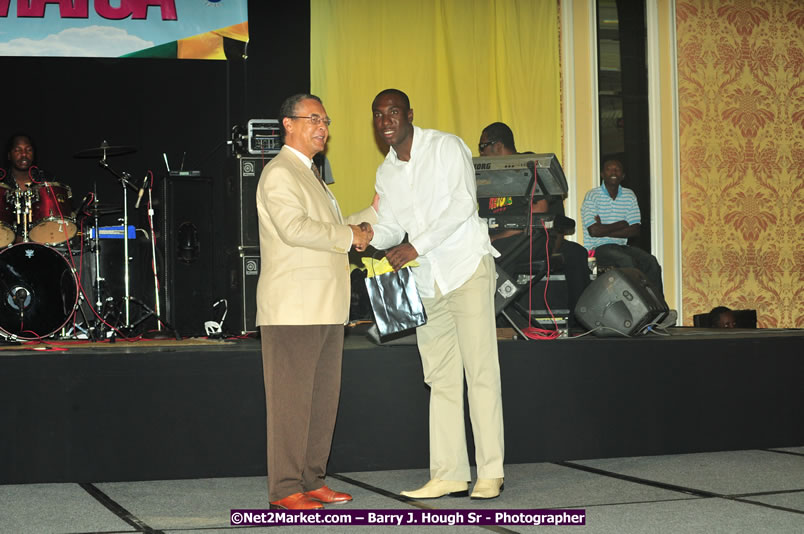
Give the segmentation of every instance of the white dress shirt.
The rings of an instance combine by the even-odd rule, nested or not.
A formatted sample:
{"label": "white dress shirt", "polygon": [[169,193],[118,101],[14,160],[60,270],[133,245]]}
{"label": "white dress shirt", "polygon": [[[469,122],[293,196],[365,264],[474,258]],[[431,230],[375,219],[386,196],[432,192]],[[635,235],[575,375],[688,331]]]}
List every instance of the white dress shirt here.
{"label": "white dress shirt", "polygon": [[[284,145],[297,157],[301,160],[304,165],[312,171],[312,167],[313,163],[312,159],[308,157],[296,149],[288,145]],[[321,182],[335,210],[341,219],[343,218],[338,202],[323,180]],[[350,226],[350,230],[354,238],[354,234]]]}
{"label": "white dress shirt", "polygon": [[434,130],[414,127],[410,161],[401,161],[392,147],[376,173],[376,190],[380,197],[377,224],[373,226],[374,234],[371,244],[377,249],[386,249],[400,244],[407,232],[409,242],[418,252],[420,266],[412,269],[419,292],[422,297],[433,298],[435,283],[443,295],[459,287],[471,277],[483,256],[487,254],[499,255],[490,243],[487,225],[479,218],[477,208],[475,174],[470,150],[458,136]]}

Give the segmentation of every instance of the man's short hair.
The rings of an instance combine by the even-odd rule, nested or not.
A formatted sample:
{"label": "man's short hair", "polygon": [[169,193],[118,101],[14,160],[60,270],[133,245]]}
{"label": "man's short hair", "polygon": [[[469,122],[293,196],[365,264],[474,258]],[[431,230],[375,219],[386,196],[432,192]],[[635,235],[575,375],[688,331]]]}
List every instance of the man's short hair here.
{"label": "man's short hair", "polygon": [[409,97],[402,91],[394,88],[389,88],[383,90],[376,95],[374,101],[381,96],[385,94],[394,94],[400,97],[404,105],[406,110],[411,110]]}
{"label": "man's short hair", "polygon": [[709,321],[710,325],[715,325],[719,321],[721,314],[733,311],[729,308],[724,306],[718,306],[714,308],[709,312]]}
{"label": "man's short hair", "polygon": [[624,171],[624,166],[621,160],[617,158],[607,158],[602,162],[600,171],[603,172],[605,169],[606,165],[610,163],[616,163],[619,165],[620,169]]}
{"label": "man's short hair", "polygon": [[508,149],[514,152],[517,152],[512,130],[505,123],[499,122],[495,122],[483,129],[483,133],[485,133],[488,141],[493,141],[500,142]]}
{"label": "man's short hair", "polygon": [[287,117],[291,117],[295,115],[296,106],[303,100],[308,99],[312,99],[322,103],[321,99],[315,95],[307,93],[299,93],[286,98],[280,106],[278,114],[278,118],[282,141],[284,142],[286,131],[282,120]]}

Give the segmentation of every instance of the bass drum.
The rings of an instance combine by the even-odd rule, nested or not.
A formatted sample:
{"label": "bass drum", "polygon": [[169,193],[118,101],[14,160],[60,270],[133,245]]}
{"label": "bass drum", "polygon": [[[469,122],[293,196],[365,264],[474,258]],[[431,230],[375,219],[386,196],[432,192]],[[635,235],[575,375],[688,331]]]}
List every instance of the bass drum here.
{"label": "bass drum", "polygon": [[78,288],[75,274],[66,259],[56,251],[46,246],[33,243],[21,243],[0,251],[0,335],[8,338],[32,340],[49,337],[60,330],[72,316],[77,306]]}

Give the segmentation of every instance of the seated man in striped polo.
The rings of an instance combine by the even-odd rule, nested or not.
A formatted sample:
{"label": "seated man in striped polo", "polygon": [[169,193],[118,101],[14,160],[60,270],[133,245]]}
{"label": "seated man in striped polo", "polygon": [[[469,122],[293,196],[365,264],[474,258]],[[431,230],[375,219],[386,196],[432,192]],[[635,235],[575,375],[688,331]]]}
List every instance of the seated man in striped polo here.
{"label": "seated man in striped polo", "polygon": [[640,248],[627,245],[628,238],[638,236],[641,230],[641,216],[637,199],[633,191],[620,185],[625,177],[622,163],[614,158],[603,163],[601,175],[603,184],[586,194],[581,208],[585,248],[594,251],[597,265],[603,267],[632,267],[641,271],[663,298],[663,289],[661,268],[656,258]]}

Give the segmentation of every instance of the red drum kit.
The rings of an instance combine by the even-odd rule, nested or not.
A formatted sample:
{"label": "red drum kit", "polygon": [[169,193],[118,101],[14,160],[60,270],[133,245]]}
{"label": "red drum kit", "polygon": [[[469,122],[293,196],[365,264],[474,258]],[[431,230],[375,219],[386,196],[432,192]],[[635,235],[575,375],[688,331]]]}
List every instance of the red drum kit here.
{"label": "red drum kit", "polygon": [[[0,337],[9,340],[33,340],[51,337],[60,332],[62,337],[67,337],[66,327],[79,311],[79,301],[91,300],[88,294],[80,295],[79,284],[71,254],[57,250],[69,244],[76,237],[90,242],[90,235],[78,235],[77,215],[72,206],[72,189],[65,184],[53,181],[43,181],[31,185],[26,189],[15,189],[0,182],[0,289]],[[94,246],[86,247],[95,252],[94,286],[97,307],[102,307],[98,252],[98,215],[123,212],[123,228],[128,229],[127,188],[139,189],[131,182],[128,173],[117,174],[106,162],[106,157],[134,152],[136,148],[127,146],[109,146],[105,141],[100,147],[81,151],[74,155],[79,158],[101,157],[100,165],[117,177],[123,187],[123,209],[99,208],[96,197],[94,207],[82,205],[80,215],[95,215]],[[156,316],[159,320],[159,291],[155,292],[156,312],[129,295],[128,250],[128,232],[124,231],[124,247],[125,294],[123,303],[125,314],[118,326],[127,335],[148,316]],[[133,324],[130,318],[129,301],[138,301],[149,313]],[[85,324],[96,318],[83,318]],[[101,309],[96,310],[95,315],[102,315]],[[78,333],[73,328],[72,338]],[[158,286],[154,269],[155,286]]]}
{"label": "red drum kit", "polygon": [[[34,339],[48,337],[60,330],[74,313],[78,303],[78,285],[74,270],[63,255],[51,247],[76,237],[77,228],[71,204],[72,192],[69,186],[56,182],[42,182],[25,190],[14,189],[0,183],[0,247],[8,247],[0,251],[0,282],[7,296],[0,304],[0,335],[7,338]],[[18,231],[22,236],[22,243],[14,244]]]}
{"label": "red drum kit", "polygon": [[5,247],[14,243],[19,228],[23,236],[29,236],[30,241],[53,246],[73,238],[77,232],[75,214],[72,210],[72,191],[69,186],[56,182],[43,182],[35,185],[31,184],[27,190],[15,190],[4,184],[0,184],[0,247]]}

